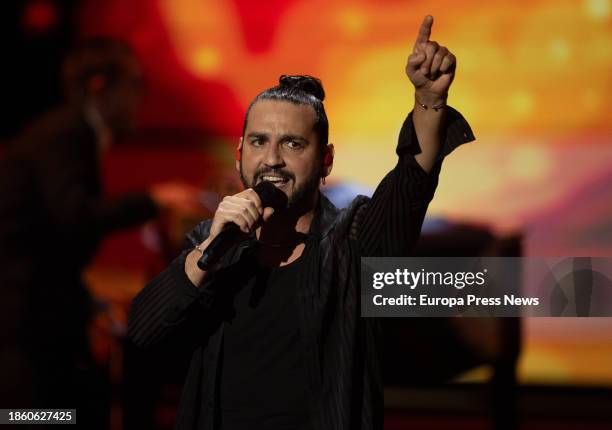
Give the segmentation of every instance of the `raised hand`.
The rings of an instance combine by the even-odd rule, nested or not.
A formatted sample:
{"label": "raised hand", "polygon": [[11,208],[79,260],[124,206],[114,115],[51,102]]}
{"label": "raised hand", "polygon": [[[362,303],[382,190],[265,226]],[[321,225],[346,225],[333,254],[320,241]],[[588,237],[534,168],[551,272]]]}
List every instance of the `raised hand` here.
{"label": "raised hand", "polygon": [[436,42],[430,40],[433,18],[431,15],[427,15],[424,19],[420,27],[418,35],[415,42],[412,54],[408,57],[408,61],[406,67],[406,73],[418,92],[434,99],[438,98],[445,99],[447,95],[449,88],[454,78],[456,65],[456,57],[445,47],[440,45]]}

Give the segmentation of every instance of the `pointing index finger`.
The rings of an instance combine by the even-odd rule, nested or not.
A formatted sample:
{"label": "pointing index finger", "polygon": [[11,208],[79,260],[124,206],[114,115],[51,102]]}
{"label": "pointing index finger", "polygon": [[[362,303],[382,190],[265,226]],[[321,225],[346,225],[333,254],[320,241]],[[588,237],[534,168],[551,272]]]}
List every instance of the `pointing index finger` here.
{"label": "pointing index finger", "polygon": [[424,19],[419,29],[419,32],[416,40],[415,45],[420,45],[428,42],[431,34],[431,30],[433,23],[433,16],[427,15]]}

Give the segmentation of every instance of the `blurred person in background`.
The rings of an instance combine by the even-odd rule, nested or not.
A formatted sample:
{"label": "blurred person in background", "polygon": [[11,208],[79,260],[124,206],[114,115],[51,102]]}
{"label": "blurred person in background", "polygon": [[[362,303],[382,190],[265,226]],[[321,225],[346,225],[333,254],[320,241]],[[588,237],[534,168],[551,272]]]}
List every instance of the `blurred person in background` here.
{"label": "blurred person in background", "polygon": [[166,210],[192,211],[198,206],[198,191],[186,185],[165,183],[154,186],[150,191],[106,199],[101,184],[100,161],[112,144],[133,129],[135,114],[141,98],[143,81],[138,61],[130,47],[117,40],[99,37],[85,40],[66,57],[62,70],[65,92],[65,102],[30,125],[10,146],[0,162],[0,403],[0,408],[77,408],[77,421],[85,428],[108,428],[108,400],[105,370],[94,366],[87,336],[87,328],[93,311],[91,298],[81,278],[83,270],[93,257],[101,240],[112,231],[139,225]]}

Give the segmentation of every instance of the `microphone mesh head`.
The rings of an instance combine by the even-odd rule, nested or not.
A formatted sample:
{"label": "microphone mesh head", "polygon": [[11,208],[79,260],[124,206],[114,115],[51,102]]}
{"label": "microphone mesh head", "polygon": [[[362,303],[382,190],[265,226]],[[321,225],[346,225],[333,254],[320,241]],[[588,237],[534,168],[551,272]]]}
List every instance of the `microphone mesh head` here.
{"label": "microphone mesh head", "polygon": [[269,181],[263,181],[257,185],[253,188],[260,198],[263,207],[271,207],[275,209],[279,209],[283,208],[287,206],[287,196]]}

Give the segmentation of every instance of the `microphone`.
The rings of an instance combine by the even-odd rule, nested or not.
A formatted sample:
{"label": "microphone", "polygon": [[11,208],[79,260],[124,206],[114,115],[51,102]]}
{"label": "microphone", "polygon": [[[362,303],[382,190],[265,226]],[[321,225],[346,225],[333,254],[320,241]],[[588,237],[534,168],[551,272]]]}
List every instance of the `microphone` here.
{"label": "microphone", "polygon": [[[230,248],[244,239],[245,234],[236,223],[226,223],[220,232],[204,251],[197,264],[200,269],[205,271],[208,270],[221,259],[221,258]],[[263,181],[253,188],[259,197],[263,207],[271,207],[275,209],[280,209],[287,206],[287,198],[285,194],[279,190],[270,181]]]}

